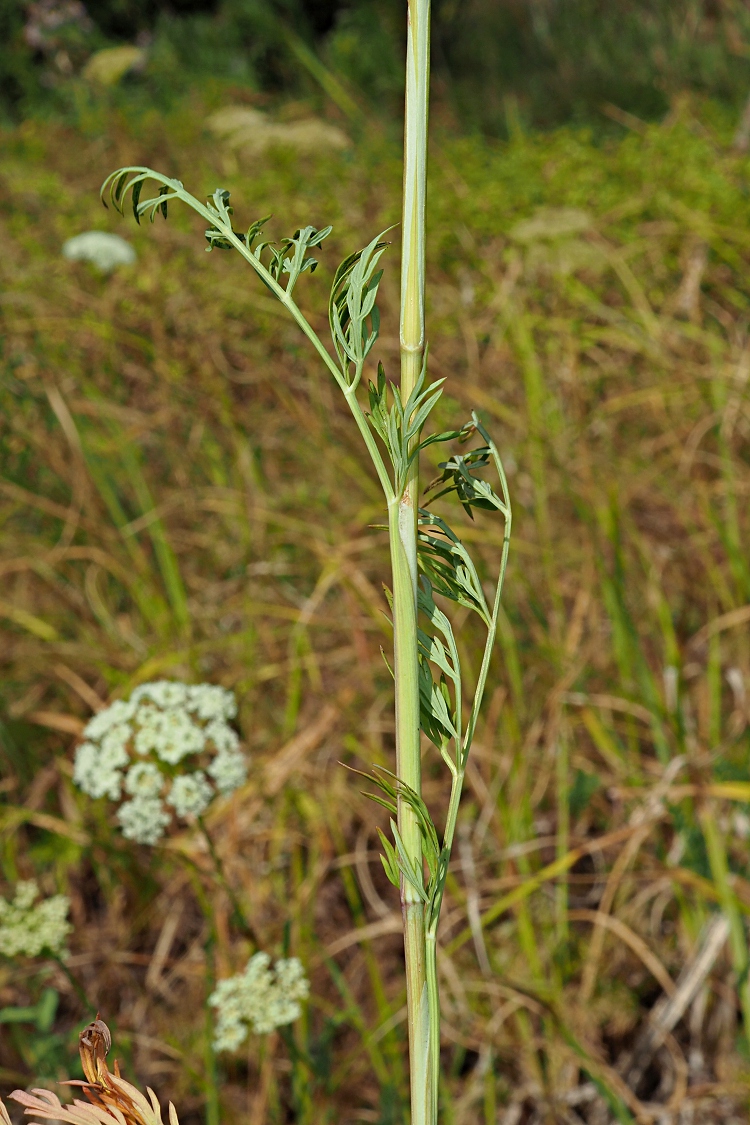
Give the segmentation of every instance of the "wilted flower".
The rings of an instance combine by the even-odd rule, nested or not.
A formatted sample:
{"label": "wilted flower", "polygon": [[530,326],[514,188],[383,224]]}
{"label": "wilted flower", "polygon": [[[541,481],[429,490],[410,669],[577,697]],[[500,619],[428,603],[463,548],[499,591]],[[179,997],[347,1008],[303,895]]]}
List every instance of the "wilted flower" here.
{"label": "wilted flower", "polygon": [[[116,1060],[113,1074],[107,1067],[106,1056],[111,1046],[111,1037],[108,1026],[98,1018],[85,1028],[79,1037],[79,1048],[82,1066],[86,1081],[72,1080],[65,1084],[82,1087],[88,1102],[76,1098],[71,1105],[62,1105],[56,1094],[45,1089],[14,1090],[9,1097],[25,1107],[25,1116],[58,1122],[62,1125],[162,1125],[163,1120],[160,1105],[151,1089],[147,1088],[148,1098],[135,1087],[122,1078]],[[12,1125],[6,1109],[0,1099],[0,1125]],[[179,1125],[174,1105],[170,1102],[168,1111],[169,1125]]]}
{"label": "wilted flower", "polygon": [[10,957],[21,955],[34,957],[46,950],[54,954],[61,954],[67,936],[72,927],[68,921],[69,899],[63,895],[56,895],[37,903],[39,889],[36,881],[30,880],[17,883],[14,901],[8,902],[0,897],[0,954]]}
{"label": "wilted flower", "polygon": [[229,1051],[237,1049],[245,1039],[250,1027],[257,1034],[265,1034],[298,1018],[301,1013],[300,1001],[306,999],[309,994],[309,983],[298,958],[280,959],[271,968],[271,957],[260,951],[250,958],[244,972],[219,982],[209,999],[209,1004],[218,1010],[214,1046],[218,1051]]}
{"label": "wilted flower", "polygon": [[118,801],[127,794],[116,815],[126,838],[145,844],[157,844],[172,820],[170,808],[182,819],[200,816],[218,793],[224,797],[244,783],[247,773],[245,758],[239,747],[239,737],[229,724],[237,709],[233,693],[215,685],[188,685],[178,682],[160,681],[139,686],[127,701],[119,700],[92,718],[83,731],[84,742],[77,749],[73,775],[75,783],[90,796]]}

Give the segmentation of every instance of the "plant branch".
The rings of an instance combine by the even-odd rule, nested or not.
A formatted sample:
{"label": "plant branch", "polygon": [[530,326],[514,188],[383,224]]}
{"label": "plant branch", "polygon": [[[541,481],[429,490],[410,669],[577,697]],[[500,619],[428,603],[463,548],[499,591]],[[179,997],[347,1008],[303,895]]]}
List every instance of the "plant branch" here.
{"label": "plant branch", "polygon": [[96,1014],[96,1008],[89,999],[81,983],[71,971],[65,963],[63,959],[59,954],[53,953],[52,958],[61,970],[84,1007],[89,1013]]}
{"label": "plant branch", "polygon": [[247,918],[236,895],[227,878],[222,860],[207,829],[203,819],[200,815],[197,819],[200,830],[206,842],[214,867],[217,878],[222,888],[229,898],[232,908],[233,919],[240,929],[249,937],[256,947],[261,948],[256,932]]}

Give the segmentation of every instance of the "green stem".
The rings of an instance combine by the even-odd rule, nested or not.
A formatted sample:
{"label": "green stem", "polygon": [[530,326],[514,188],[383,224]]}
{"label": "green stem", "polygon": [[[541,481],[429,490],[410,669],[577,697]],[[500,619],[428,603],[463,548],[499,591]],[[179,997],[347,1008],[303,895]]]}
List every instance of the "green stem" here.
{"label": "green stem", "polygon": [[[216,1053],[213,1042],[214,1025],[213,1016],[210,1006],[206,1003],[206,1026],[204,1056],[204,1063],[206,1075],[206,1125],[220,1125],[220,1108],[218,1090],[218,1078]],[[214,953],[215,937],[213,929],[209,927],[209,934],[205,944],[207,989],[209,996],[215,987]]]}
{"label": "green stem", "polygon": [[244,931],[257,948],[260,944],[256,934],[251,924],[247,919],[236,895],[227,878],[221,858],[216,850],[215,846],[202,817],[197,817],[198,825],[205,840],[214,866],[218,881],[230,900],[232,908],[232,918],[238,928]]}
{"label": "green stem", "polygon": [[507,563],[511,531],[512,513],[506,476],[496,447],[474,414],[473,419],[488,445],[500,479],[504,505],[502,512],[505,521],[504,538],[500,569],[481,667],[467,729],[462,743],[456,744],[456,760],[452,761],[446,744],[441,747],[441,753],[453,777],[441,852],[442,876],[438,881],[435,895],[429,910],[429,922],[426,935],[426,971],[430,1016],[429,1040],[431,1100],[433,1121],[437,1121],[440,1051],[440,1007],[437,971],[437,930],[448,867],[454,840],[466,766],[485,689],[496,634]]}
{"label": "green stem", "polygon": [[426,978],[430,1016],[429,1037],[429,1072],[428,1076],[430,1091],[430,1120],[436,1123],[438,1114],[440,1065],[440,1002],[437,969],[437,916],[426,932]]}
{"label": "green stem", "polygon": [[53,959],[65,976],[86,1010],[90,1013],[96,1014],[96,1007],[90,1002],[82,985],[67,966],[59,954],[52,954]]}
{"label": "green stem", "polygon": [[[407,401],[420,376],[425,352],[424,291],[425,265],[425,202],[429,73],[430,0],[409,0],[406,72],[400,338],[402,402]],[[389,503],[389,526],[393,575],[394,663],[396,691],[396,770],[398,777],[419,795],[421,786],[420,728],[416,600],[417,584],[417,535],[419,464],[416,457],[410,468],[403,494]],[[409,1033],[412,1125],[434,1125],[438,1109],[431,1094],[433,1086],[428,1050],[431,1039],[439,1035],[435,988],[428,989],[424,907],[415,889],[402,876],[401,886],[407,985],[407,1017]],[[422,871],[422,843],[418,821],[410,806],[399,797],[397,824],[413,869]],[[427,1011],[422,997],[432,1001]]]}
{"label": "green stem", "polygon": [[[417,630],[415,589],[411,570],[401,536],[403,530],[400,520],[401,505],[394,500],[389,506],[389,527],[393,576],[393,601],[396,740],[396,772],[398,777],[417,793],[421,791],[421,778]],[[421,1069],[417,1062],[422,1044],[426,1039],[422,998],[426,980],[424,906],[415,888],[402,875],[400,888],[404,925],[407,995],[407,1018],[410,1048],[410,1070],[413,1125],[428,1125]],[[422,871],[422,842],[418,819],[409,804],[399,798],[398,827],[408,856],[415,871]]]}
{"label": "green stem", "polygon": [[[207,931],[204,946],[206,961],[206,1001],[213,991],[215,986],[214,954],[216,942],[216,933],[214,913],[204,891],[198,868],[191,859],[183,854],[181,857],[185,863],[189,879],[207,926]],[[205,1006],[205,1035],[204,1052],[206,1125],[220,1125],[220,1108],[218,1088],[218,1074],[216,1054],[213,1042],[214,1021],[210,1005],[206,1002]]]}
{"label": "green stem", "polygon": [[334,73],[323,64],[317,55],[293,29],[284,21],[280,21],[282,34],[289,48],[297,59],[331,99],[351,121],[358,122],[362,120],[362,112],[357,104]]}
{"label": "green stem", "polygon": [[[170,190],[166,200],[179,199],[204,218],[211,228],[221,232],[225,239],[237,250],[267,287],[287,310],[303,333],[308,339],[345,396],[374,465],[388,503],[394,497],[394,490],[381,454],[363,411],[358,402],[355,393],[362,374],[360,366],[351,385],[294,300],[291,292],[284,288],[264,265],[259,257],[232,228],[231,220],[225,221],[194,196],[185,190],[179,182],[143,166],[132,166],[119,172],[145,174]],[[424,208],[424,187],[421,196],[422,216]],[[424,262],[424,250],[422,241],[422,275]],[[111,176],[102,187],[102,192],[111,180]],[[420,311],[423,307],[423,295],[419,303]],[[417,364],[415,379],[419,374],[420,368]]]}
{"label": "green stem", "polygon": [[712,876],[722,910],[729,923],[729,949],[737,981],[736,985],[739,997],[746,1039],[750,1042],[750,954],[745,929],[734,890],[731,884],[726,848],[711,805],[707,804],[699,813],[699,820],[702,828]]}
{"label": "green stem", "polygon": [[[563,728],[559,734],[556,752],[557,841],[556,846],[556,855],[559,860],[568,853],[569,848],[570,826],[570,758],[567,731]],[[568,925],[568,880],[564,878],[558,882],[555,893],[556,903],[556,923],[558,943],[567,961]]]}

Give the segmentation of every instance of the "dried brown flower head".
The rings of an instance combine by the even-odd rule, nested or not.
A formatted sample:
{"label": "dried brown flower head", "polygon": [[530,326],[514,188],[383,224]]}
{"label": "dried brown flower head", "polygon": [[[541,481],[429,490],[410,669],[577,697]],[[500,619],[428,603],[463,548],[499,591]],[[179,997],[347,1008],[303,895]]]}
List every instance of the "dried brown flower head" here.
{"label": "dried brown flower head", "polygon": [[[62,1122],[66,1125],[163,1125],[160,1105],[153,1091],[147,1087],[148,1098],[120,1076],[118,1064],[114,1062],[114,1073],[109,1071],[106,1060],[112,1041],[108,1026],[98,1017],[81,1032],[79,1039],[79,1051],[86,1081],[71,1080],[63,1085],[81,1086],[88,1101],[74,1100],[72,1105],[63,1105],[53,1092],[42,1089],[33,1089],[30,1093],[16,1089],[9,1096],[24,1107],[26,1117]],[[11,1125],[6,1108],[0,1098],[0,1125]],[[170,1125],[179,1125],[175,1108],[170,1101],[168,1112]]]}

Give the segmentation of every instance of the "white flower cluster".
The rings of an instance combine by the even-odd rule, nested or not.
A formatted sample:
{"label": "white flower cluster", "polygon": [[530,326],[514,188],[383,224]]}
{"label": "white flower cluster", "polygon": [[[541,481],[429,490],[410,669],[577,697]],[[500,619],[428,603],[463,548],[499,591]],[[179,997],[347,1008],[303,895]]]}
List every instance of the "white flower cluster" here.
{"label": "white flower cluster", "polygon": [[136,253],[132,246],[118,235],[100,231],[88,231],[67,240],[62,247],[63,256],[70,260],[79,260],[91,262],[103,272],[108,273],[120,265],[129,265],[136,261]]}
{"label": "white flower cluster", "polygon": [[144,844],[155,844],[163,835],[172,818],[171,807],[180,819],[202,815],[216,794],[227,795],[244,783],[248,772],[237,734],[228,723],[238,712],[233,693],[213,684],[189,685],[177,682],[159,681],[138,686],[127,701],[117,701],[90,720],[83,732],[85,741],[77,748],[73,777],[77,785],[93,798],[107,797],[114,802],[126,797],[117,814],[125,837]]}
{"label": "white flower cluster", "polygon": [[209,999],[209,1004],[218,1010],[214,1045],[217,1051],[232,1051],[237,1049],[246,1038],[250,1025],[256,1034],[265,1034],[298,1018],[301,1013],[300,1001],[309,996],[309,985],[299,958],[279,959],[272,968],[269,954],[258,952],[250,958],[244,972],[219,982]]}
{"label": "white flower cluster", "polygon": [[18,882],[12,903],[0,898],[0,953],[6,957],[23,956],[36,957],[45,950],[59,955],[63,950],[65,940],[72,927],[67,918],[70,902],[65,895],[55,895],[36,904],[40,889],[34,880]]}

